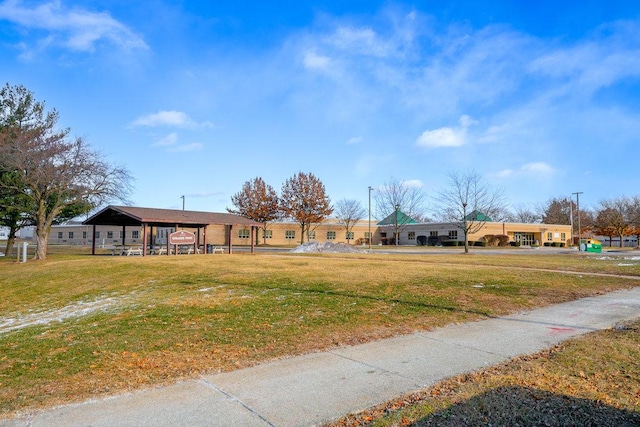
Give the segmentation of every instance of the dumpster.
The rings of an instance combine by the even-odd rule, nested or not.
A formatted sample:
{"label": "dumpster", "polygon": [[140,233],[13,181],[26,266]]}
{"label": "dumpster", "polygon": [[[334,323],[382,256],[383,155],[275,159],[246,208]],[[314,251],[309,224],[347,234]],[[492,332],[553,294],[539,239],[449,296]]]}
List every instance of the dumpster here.
{"label": "dumpster", "polygon": [[580,250],[585,252],[600,253],[602,252],[602,246],[601,242],[595,239],[581,239],[580,244]]}

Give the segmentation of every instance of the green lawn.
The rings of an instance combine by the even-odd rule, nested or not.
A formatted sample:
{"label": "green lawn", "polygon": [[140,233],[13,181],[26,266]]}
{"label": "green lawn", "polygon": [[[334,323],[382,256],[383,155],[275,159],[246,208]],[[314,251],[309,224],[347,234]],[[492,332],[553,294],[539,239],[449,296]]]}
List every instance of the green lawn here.
{"label": "green lawn", "polygon": [[[0,261],[0,411],[5,416],[23,410],[169,382],[207,372],[233,370],[270,359],[372,340],[456,322],[468,321],[634,286],[638,281],[629,277],[595,276],[585,273],[600,272],[640,276],[640,268],[631,261],[570,253],[566,255],[520,254],[501,256],[476,251],[473,255],[386,255],[382,254],[332,255],[247,254],[167,257],[121,257],[80,255],[59,250],[45,261],[22,264],[6,259]],[[583,274],[563,273],[570,270]]]}

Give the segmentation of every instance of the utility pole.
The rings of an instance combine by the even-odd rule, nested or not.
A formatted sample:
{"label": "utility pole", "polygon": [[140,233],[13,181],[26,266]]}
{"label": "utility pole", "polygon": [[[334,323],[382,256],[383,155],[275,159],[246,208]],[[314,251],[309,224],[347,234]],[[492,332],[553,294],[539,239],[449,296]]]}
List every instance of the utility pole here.
{"label": "utility pole", "polygon": [[578,234],[578,249],[580,252],[581,248],[581,229],[580,218],[579,199],[579,195],[584,193],[582,192],[573,192],[575,193],[571,193],[576,195],[577,203],[577,214]]}
{"label": "utility pole", "polygon": [[573,244],[573,201],[571,196],[570,199],[570,220],[571,236],[570,245],[569,247],[571,248]]}
{"label": "utility pole", "polygon": [[182,209],[184,212],[185,208],[185,196],[183,195],[181,196],[182,200]]}

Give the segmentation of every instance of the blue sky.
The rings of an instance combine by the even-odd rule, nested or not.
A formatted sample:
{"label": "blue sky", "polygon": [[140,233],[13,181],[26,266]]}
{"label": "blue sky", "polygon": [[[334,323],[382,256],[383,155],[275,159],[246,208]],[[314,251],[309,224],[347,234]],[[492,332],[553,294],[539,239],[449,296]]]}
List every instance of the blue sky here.
{"label": "blue sky", "polygon": [[601,199],[640,194],[640,181],[636,163],[640,152],[640,5],[633,1],[419,1],[415,2],[337,1],[296,2],[286,1],[137,2],[125,1],[30,1],[0,0],[0,81],[24,85],[61,114],[60,123],[116,163],[125,165],[135,177],[132,202],[140,207],[181,208],[183,194],[187,210],[223,211],[244,182],[259,176],[279,191],[285,180],[299,171],[312,172],[323,181],[333,202],[345,198],[360,200],[366,206],[369,186],[378,187],[392,177],[423,188],[428,198],[446,187],[447,172],[475,170],[503,192],[513,206],[531,206],[581,190],[580,206],[595,207]]}

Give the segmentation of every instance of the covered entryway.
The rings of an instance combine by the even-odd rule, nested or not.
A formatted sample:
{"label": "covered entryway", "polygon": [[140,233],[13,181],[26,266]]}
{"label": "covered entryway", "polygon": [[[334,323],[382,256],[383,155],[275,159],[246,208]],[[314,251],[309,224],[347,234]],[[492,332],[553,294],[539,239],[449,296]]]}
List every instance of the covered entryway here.
{"label": "covered entryway", "polygon": [[[206,253],[207,243],[207,227],[214,225],[225,226],[227,235],[228,253],[232,253],[233,242],[232,233],[235,226],[250,228],[251,238],[251,250],[253,254],[256,230],[263,224],[234,214],[147,208],[123,206],[108,206],[86,220],[83,224],[92,226],[92,254],[96,254],[96,226],[101,225],[122,226],[122,246],[125,246],[126,227],[142,227],[142,256],[147,255],[150,248],[154,247],[154,228],[160,227],[164,228],[171,227],[176,230],[183,229],[196,230],[196,239],[195,248],[203,247],[202,253]],[[166,255],[170,254],[171,250],[167,250]]]}

